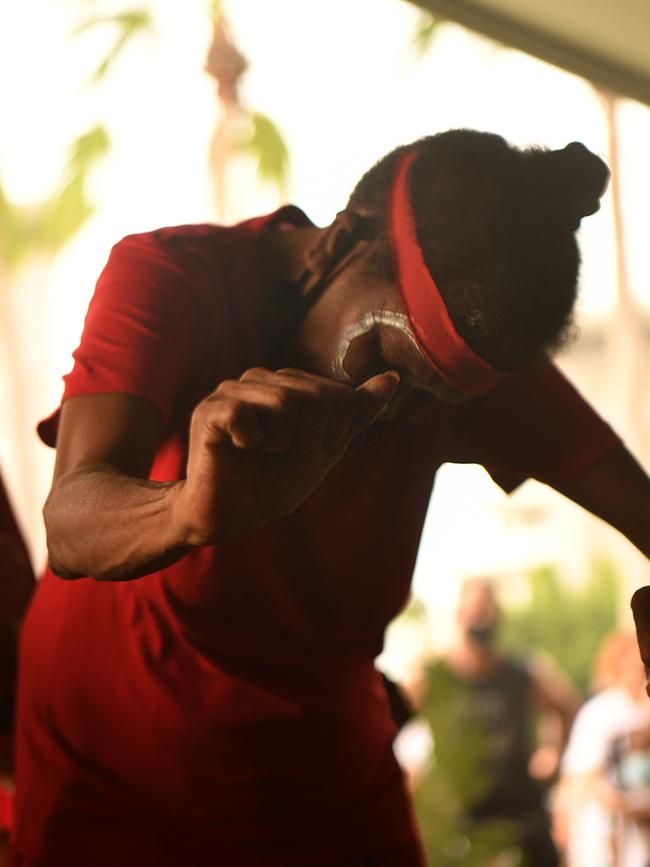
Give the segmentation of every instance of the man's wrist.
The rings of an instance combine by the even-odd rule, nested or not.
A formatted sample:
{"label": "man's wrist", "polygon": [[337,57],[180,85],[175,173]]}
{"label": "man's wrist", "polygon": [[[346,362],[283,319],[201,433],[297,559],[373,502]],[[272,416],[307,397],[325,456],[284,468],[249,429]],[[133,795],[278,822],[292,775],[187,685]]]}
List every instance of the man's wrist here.
{"label": "man's wrist", "polygon": [[167,506],[169,513],[169,526],[170,536],[169,543],[172,548],[186,549],[220,544],[230,536],[224,527],[216,526],[213,520],[209,526],[199,523],[196,519],[196,513],[191,500],[191,493],[188,489],[187,479],[170,483],[166,494]]}

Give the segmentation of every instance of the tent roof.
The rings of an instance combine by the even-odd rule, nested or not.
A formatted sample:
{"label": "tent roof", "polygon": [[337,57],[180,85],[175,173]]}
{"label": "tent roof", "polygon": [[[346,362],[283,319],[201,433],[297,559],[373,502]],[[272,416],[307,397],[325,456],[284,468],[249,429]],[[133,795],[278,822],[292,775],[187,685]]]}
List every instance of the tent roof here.
{"label": "tent roof", "polygon": [[431,12],[434,16],[453,20],[485,35],[520,49],[589,79],[614,92],[650,104],[650,0],[410,0],[416,5]]}

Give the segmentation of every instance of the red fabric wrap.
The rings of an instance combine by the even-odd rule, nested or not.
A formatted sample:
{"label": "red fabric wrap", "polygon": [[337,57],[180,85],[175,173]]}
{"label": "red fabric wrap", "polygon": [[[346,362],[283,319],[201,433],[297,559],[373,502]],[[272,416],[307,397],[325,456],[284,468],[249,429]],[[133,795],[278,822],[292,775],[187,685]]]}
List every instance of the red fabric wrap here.
{"label": "red fabric wrap", "polygon": [[390,235],[397,283],[406,307],[407,313],[420,347],[434,368],[448,383],[469,395],[482,394],[503,380],[506,374],[494,368],[472,351],[455,329],[439,290],[425,263],[422,251],[417,239],[414,216],[410,203],[408,185],[409,169],[418,152],[413,147],[400,156],[392,187],[389,215]]}

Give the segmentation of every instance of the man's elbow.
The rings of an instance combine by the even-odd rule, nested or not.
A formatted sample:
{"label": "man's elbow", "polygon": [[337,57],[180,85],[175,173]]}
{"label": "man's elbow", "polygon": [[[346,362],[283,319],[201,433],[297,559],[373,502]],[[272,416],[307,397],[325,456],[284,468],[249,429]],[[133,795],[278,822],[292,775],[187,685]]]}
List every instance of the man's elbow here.
{"label": "man's elbow", "polygon": [[72,580],[84,577],[81,573],[76,572],[69,569],[50,554],[48,554],[48,564],[50,570],[55,576],[65,580]]}

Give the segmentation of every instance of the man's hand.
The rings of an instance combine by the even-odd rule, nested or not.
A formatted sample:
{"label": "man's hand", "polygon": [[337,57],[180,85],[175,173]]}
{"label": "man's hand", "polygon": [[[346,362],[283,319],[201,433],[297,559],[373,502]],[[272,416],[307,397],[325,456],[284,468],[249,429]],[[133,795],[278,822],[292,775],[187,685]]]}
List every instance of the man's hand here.
{"label": "man's hand", "polygon": [[277,372],[257,368],[246,371],[238,380],[223,381],[194,411],[190,432],[190,446],[186,480],[179,483],[174,501],[174,514],[182,529],[181,536],[187,545],[202,545],[225,541],[255,527],[294,511],[315,488],[344,453],[353,438],[377,418],[389,404],[399,383],[397,372],[378,374],[356,388],[298,370],[284,369]]}

